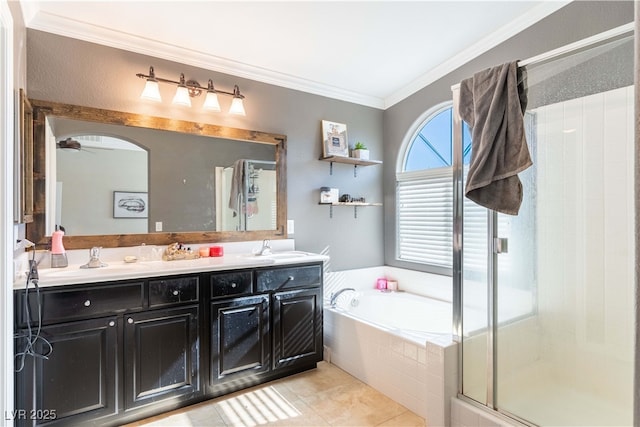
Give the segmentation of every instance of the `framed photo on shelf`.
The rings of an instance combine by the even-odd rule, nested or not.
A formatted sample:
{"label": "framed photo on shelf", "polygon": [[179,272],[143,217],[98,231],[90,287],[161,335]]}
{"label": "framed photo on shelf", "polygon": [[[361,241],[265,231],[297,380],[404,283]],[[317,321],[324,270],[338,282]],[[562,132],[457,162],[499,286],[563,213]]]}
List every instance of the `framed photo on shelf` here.
{"label": "framed photo on shelf", "polygon": [[343,124],[324,120],[322,121],[323,145],[323,157],[336,156],[349,157],[349,151],[347,135],[347,129],[346,124]]}
{"label": "framed photo on shelf", "polygon": [[148,193],[144,192],[135,192],[113,191],[113,218],[148,218]]}

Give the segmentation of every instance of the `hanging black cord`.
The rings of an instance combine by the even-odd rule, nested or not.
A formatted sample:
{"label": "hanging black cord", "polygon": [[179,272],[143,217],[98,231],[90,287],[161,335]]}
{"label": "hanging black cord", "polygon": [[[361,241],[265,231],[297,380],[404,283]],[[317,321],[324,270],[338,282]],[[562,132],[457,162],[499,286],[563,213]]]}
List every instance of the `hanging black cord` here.
{"label": "hanging black cord", "polygon": [[[34,248],[31,263],[27,276],[25,287],[24,310],[27,320],[27,334],[16,334],[14,338],[26,340],[25,349],[20,352],[16,352],[15,357],[16,367],[15,371],[20,372],[24,369],[26,356],[41,358],[46,360],[51,354],[53,350],[51,343],[45,338],[41,336],[42,320],[42,311],[40,293],[37,277],[33,277],[33,269],[31,265],[35,265],[35,246]],[[36,292],[37,312],[37,328],[35,334],[32,326],[32,319],[31,310],[29,302],[29,283],[33,283]],[[36,345],[38,341],[42,341],[45,351],[41,352],[37,352]]]}

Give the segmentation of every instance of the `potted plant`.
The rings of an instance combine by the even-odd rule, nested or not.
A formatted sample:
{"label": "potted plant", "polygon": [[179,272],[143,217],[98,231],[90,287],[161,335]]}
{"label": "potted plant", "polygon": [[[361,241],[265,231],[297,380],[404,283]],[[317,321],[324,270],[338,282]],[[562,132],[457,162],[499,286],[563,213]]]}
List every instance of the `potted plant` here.
{"label": "potted plant", "polygon": [[365,144],[361,142],[357,142],[354,147],[352,151],[352,157],[364,160],[369,160],[369,151],[365,145]]}

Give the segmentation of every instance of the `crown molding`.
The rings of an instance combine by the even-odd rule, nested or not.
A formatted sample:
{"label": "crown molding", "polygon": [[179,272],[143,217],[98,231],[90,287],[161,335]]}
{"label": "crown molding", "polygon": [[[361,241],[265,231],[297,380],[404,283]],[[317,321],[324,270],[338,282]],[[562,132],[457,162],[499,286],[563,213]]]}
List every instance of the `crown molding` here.
{"label": "crown molding", "polygon": [[384,104],[383,99],[331,86],[285,74],[268,70],[193,50],[180,46],[168,44],[99,26],[89,24],[70,19],[66,17],[41,11],[35,14],[26,27],[33,29],[141,54],[252,80],[287,88],[367,106],[382,109]]}
{"label": "crown molding", "polygon": [[522,31],[568,4],[574,0],[560,0],[556,1],[545,2],[533,8],[527,13],[512,21],[486,37],[481,39],[458,54],[450,58],[386,98],[385,97],[383,109],[386,109],[405,99],[444,76]]}
{"label": "crown molding", "polygon": [[24,14],[33,17],[27,21],[27,27],[33,29],[154,57],[286,88],[384,110],[407,98],[447,74],[568,4],[573,0],[560,0],[545,2],[533,8],[526,14],[513,21],[442,63],[384,99],[269,70],[207,54],[180,46],[168,44],[103,27],[92,25],[62,16],[42,11]]}

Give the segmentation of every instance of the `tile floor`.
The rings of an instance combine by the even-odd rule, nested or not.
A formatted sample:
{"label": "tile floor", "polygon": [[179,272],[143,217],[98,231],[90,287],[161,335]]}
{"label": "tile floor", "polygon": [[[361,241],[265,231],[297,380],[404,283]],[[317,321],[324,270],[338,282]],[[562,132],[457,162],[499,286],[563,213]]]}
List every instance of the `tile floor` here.
{"label": "tile floor", "polygon": [[333,365],[322,361],[316,369],[257,386],[241,391],[130,424],[125,427],[144,426],[154,427],[167,426],[217,426],[221,427],[280,426],[304,427],[337,426],[425,427],[425,420]]}

